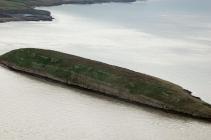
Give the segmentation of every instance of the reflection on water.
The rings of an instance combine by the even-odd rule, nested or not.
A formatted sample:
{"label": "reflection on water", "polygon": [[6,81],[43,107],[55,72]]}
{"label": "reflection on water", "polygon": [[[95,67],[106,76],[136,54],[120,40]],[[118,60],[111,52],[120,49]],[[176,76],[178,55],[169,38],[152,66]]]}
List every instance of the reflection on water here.
{"label": "reflection on water", "polygon": [[[211,82],[211,44],[210,40],[211,32],[210,2],[207,0],[200,1],[192,0],[148,0],[150,1],[140,2],[129,4],[116,4],[112,3],[106,4],[82,5],[68,5],[48,8],[44,8],[52,11],[55,20],[52,22],[15,22],[0,24],[0,55],[13,49],[23,47],[37,47],[57,50],[129,68],[141,72],[160,77],[179,84],[195,93],[192,93],[211,103],[211,97],[209,93]],[[81,89],[70,88],[22,75],[0,68],[0,76],[1,80],[0,89],[0,139],[8,140],[9,139],[72,139],[76,140],[87,139],[93,140],[106,139],[140,140],[169,139],[169,138],[177,140],[198,139],[208,140],[211,135],[210,124],[179,116],[170,114],[144,107],[134,105],[113,99],[99,96],[90,92],[79,90]]]}

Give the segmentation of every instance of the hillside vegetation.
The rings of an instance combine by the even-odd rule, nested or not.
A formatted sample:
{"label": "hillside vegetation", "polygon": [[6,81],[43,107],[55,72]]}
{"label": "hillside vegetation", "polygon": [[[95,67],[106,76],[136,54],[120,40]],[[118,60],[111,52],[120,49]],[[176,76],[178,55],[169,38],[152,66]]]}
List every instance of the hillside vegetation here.
{"label": "hillside vegetation", "polygon": [[26,9],[30,7],[25,3],[25,0],[0,0],[0,10],[13,10]]}

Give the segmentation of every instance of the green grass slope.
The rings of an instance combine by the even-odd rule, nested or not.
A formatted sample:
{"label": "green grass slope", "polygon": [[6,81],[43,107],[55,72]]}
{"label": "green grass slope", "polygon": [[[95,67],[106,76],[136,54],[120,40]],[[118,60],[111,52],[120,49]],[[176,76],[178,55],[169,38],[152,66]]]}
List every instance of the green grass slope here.
{"label": "green grass slope", "polygon": [[27,9],[31,8],[35,6],[45,6],[52,5],[56,3],[63,1],[61,0],[0,0],[0,10],[18,10]]}
{"label": "green grass slope", "polygon": [[27,5],[24,1],[25,0],[0,0],[0,10],[15,10],[26,9],[30,7],[28,6]]}

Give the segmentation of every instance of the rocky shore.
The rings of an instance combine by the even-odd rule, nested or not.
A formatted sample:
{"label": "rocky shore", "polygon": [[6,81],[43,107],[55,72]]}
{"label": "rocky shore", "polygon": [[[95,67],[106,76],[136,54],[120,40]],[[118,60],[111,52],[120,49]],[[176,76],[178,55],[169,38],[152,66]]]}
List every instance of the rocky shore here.
{"label": "rocky shore", "polygon": [[166,111],[174,112],[188,115],[193,117],[205,119],[211,121],[211,105],[203,101],[199,98],[192,95],[190,91],[186,90],[180,86],[164,80],[151,76],[133,71],[123,68],[115,66],[92,60],[87,59],[72,55],[54,51],[50,50],[36,49],[28,48],[23,49],[17,49],[0,56],[0,64],[14,70],[41,77],[49,79],[69,85],[73,85],[98,92],[99,93],[125,100],[131,102],[147,105],[155,108],[162,109]]}
{"label": "rocky shore", "polygon": [[[34,9],[35,7],[44,6],[53,6],[65,4],[92,4],[96,3],[115,2],[133,2],[136,0],[33,0],[27,0],[25,1],[21,0],[18,2],[17,2],[14,0],[8,1],[9,0],[3,0],[3,2],[0,2],[0,23],[4,22],[15,21],[52,21],[53,19],[50,12],[47,11]],[[12,1],[12,5],[11,2],[11,1]]]}
{"label": "rocky shore", "polygon": [[26,9],[22,10],[0,10],[0,24],[1,22],[18,21],[52,21],[53,18],[52,17],[50,13],[50,12],[42,10]]}

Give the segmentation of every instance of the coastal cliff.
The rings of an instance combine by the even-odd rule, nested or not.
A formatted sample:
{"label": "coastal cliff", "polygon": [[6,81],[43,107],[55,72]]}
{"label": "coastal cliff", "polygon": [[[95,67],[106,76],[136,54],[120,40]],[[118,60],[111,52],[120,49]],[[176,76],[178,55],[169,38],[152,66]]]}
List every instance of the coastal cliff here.
{"label": "coastal cliff", "polygon": [[1,22],[18,21],[52,21],[53,17],[51,16],[50,12],[47,11],[34,9],[35,7],[44,6],[52,6],[64,4],[92,4],[96,3],[115,2],[133,2],[136,0],[1,0],[0,3],[0,24]]}
{"label": "coastal cliff", "polygon": [[42,10],[27,9],[24,9],[20,10],[0,10],[0,24],[1,22],[18,21],[52,21],[53,18],[52,17],[50,13],[50,12]]}
{"label": "coastal cliff", "polygon": [[53,80],[69,85],[73,85],[81,87],[85,89],[89,89],[107,95],[112,96],[132,102],[143,104],[164,110],[176,112],[189,115],[194,117],[206,119],[211,121],[211,106],[207,103],[203,101],[199,98],[191,95],[191,92],[182,88],[182,87],[167,81],[151,76],[133,71],[123,68],[115,66],[92,60],[87,59],[72,55],[54,51],[50,50],[37,49],[29,48],[23,49],[17,49],[0,56],[0,64],[14,70],[24,72],[29,74],[34,75]]}

